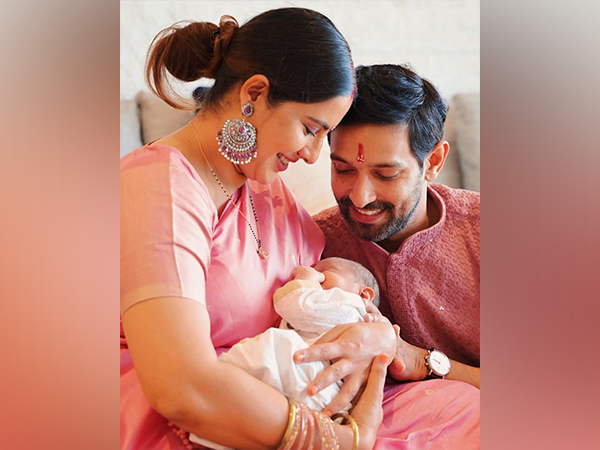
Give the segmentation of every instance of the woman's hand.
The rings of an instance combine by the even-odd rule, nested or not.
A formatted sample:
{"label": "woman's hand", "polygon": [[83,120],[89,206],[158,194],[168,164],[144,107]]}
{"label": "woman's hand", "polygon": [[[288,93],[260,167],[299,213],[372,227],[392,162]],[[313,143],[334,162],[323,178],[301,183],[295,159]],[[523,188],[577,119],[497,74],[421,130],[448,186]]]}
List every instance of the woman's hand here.
{"label": "woman's hand", "polygon": [[[424,362],[424,357],[427,352],[402,340],[400,336],[400,329],[398,325],[393,325],[397,332],[398,337],[396,350],[392,361],[389,367],[389,374],[398,381],[417,381],[425,379],[427,372]],[[391,323],[372,303],[367,309],[367,313],[364,318],[365,322],[372,323]]]}
{"label": "woman's hand", "polygon": [[350,404],[368,377],[369,371],[375,357],[380,354],[396,355],[397,342],[397,329],[390,324],[382,321],[373,323],[358,323],[338,325],[321,337],[310,347],[295,353],[294,359],[297,363],[317,361],[332,361],[331,365],[319,374],[308,387],[308,394],[313,395],[328,386],[340,380],[345,380],[338,396],[323,410],[327,414],[334,414]]}
{"label": "woman's hand", "polygon": [[359,450],[372,450],[375,442],[377,431],[382,421],[383,417],[382,400],[383,402],[383,389],[386,377],[387,367],[390,359],[387,355],[383,354],[377,356],[372,363],[366,387],[359,400],[353,410],[351,415],[355,420],[359,429]]}

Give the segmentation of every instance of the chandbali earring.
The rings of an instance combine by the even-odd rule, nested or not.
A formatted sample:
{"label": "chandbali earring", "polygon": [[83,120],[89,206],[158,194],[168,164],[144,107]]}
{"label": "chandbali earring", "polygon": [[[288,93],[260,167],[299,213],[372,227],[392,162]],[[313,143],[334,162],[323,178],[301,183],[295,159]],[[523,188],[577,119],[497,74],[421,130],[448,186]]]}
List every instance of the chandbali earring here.
{"label": "chandbali earring", "polygon": [[256,128],[250,123],[244,120],[253,114],[254,110],[252,103],[248,102],[242,106],[241,110],[243,118],[239,119],[227,120],[221,129],[217,134],[217,140],[219,144],[219,151],[224,157],[235,164],[247,164],[257,155]]}

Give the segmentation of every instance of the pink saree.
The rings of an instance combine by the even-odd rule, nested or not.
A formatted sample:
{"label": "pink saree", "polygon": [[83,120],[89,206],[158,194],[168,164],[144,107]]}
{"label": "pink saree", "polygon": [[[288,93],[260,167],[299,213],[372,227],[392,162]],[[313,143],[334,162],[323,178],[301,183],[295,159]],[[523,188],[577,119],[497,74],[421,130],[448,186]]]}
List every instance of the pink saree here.
{"label": "pink saree", "polygon": [[[311,265],[318,260],[324,246],[324,235],[279,179],[269,186],[248,182],[233,197],[247,217],[252,217],[248,196],[250,190],[259,217],[263,246],[270,255],[265,261],[256,255],[256,244],[245,221],[230,202],[219,219],[205,185],[186,159],[173,147],[150,144],[131,153],[121,160],[121,314],[140,301],[162,296],[184,297],[202,301],[204,292],[202,280],[206,280],[206,301],[211,320],[211,338],[218,354],[243,338],[255,336],[280,322],[272,306],[272,293],[286,282],[291,271],[298,264]],[[375,449],[479,449],[479,390],[463,383],[434,380],[386,387],[383,406],[385,415]],[[153,410],[143,394],[121,326],[120,346],[121,450],[181,450],[192,447],[185,432],[169,425],[166,419]]]}

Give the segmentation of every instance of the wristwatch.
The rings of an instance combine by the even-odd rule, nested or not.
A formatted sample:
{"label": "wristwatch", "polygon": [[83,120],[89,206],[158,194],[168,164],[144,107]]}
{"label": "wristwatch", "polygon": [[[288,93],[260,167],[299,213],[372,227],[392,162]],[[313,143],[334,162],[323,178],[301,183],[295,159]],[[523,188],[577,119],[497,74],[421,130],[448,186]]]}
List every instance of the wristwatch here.
{"label": "wristwatch", "polygon": [[441,379],[445,378],[450,371],[451,367],[450,359],[442,352],[438,350],[434,349],[429,349],[427,354],[425,357],[425,361],[426,367],[428,371],[427,377],[433,377]]}

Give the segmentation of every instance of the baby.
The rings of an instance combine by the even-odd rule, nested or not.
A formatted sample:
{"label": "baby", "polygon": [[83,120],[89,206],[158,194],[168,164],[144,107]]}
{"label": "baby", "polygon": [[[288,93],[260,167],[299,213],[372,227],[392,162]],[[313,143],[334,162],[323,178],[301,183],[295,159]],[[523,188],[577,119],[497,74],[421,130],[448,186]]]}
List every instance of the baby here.
{"label": "baby", "polygon": [[[288,396],[304,403],[311,408],[320,411],[331,402],[340,391],[341,382],[333,384],[312,396],[308,395],[307,387],[317,374],[329,366],[329,362],[320,361],[297,364],[293,359],[294,353],[308,346],[336,325],[364,321],[367,305],[371,302],[377,307],[379,303],[379,287],[373,275],[359,263],[340,258],[325,258],[312,267],[299,266],[292,271],[290,281],[276,291],[273,297],[275,310],[283,318],[280,327],[270,329],[253,338],[245,339],[237,343],[226,353],[220,355],[219,360],[238,367]],[[218,450],[227,448],[191,435],[190,440]]]}
{"label": "baby", "polygon": [[374,276],[361,264],[341,258],[327,258],[316,263],[313,268],[304,266],[296,267],[292,272],[290,281],[276,291],[273,298],[275,310],[283,319],[279,328],[295,330],[307,344],[311,344],[336,325],[361,321],[366,313],[367,302],[372,302],[375,306],[379,306],[379,288]]}

